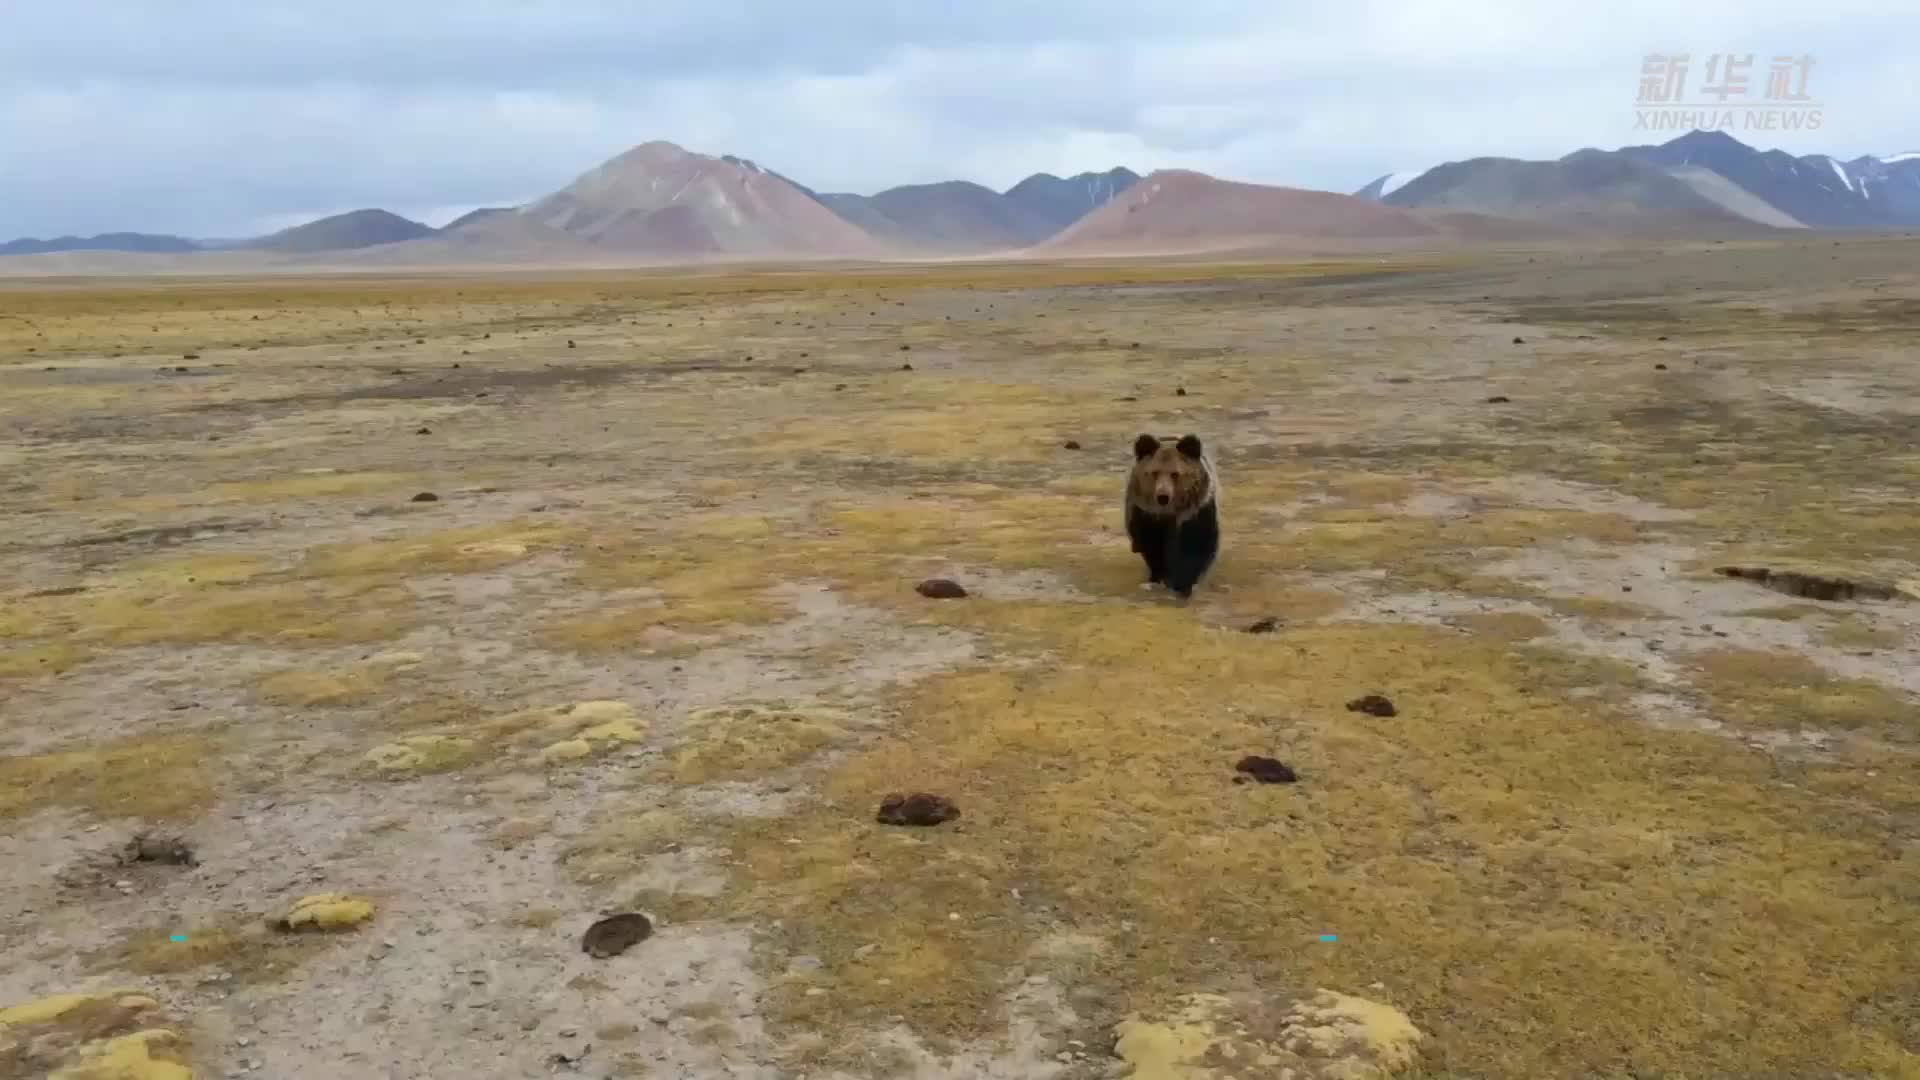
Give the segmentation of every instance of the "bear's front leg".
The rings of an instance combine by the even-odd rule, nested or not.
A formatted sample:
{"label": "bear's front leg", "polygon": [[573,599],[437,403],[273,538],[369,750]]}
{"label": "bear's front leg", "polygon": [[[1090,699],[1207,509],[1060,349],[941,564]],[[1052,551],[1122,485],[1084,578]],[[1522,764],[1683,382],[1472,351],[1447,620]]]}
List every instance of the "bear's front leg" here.
{"label": "bear's front leg", "polygon": [[1166,586],[1182,599],[1190,597],[1193,588],[1212,565],[1219,547],[1218,523],[1213,507],[1209,505],[1174,531],[1169,547]]}

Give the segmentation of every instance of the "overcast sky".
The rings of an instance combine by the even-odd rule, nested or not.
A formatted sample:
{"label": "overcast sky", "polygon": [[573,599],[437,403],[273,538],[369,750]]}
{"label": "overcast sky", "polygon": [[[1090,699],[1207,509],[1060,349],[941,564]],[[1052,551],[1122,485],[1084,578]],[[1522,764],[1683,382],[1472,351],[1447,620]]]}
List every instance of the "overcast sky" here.
{"label": "overcast sky", "polygon": [[211,237],[248,235],[349,208],[378,205],[437,224],[475,205],[515,204],[548,192],[622,149],[658,137],[700,152],[741,154],[817,189],[871,192],[894,184],[963,178],[1003,188],[1031,172],[1186,166],[1234,179],[1351,191],[1382,173],[1486,154],[1552,158],[1578,148],[1666,140],[1633,128],[1642,57],[1652,51],[1690,52],[1697,83],[1711,53],[1754,54],[1754,100],[1773,54],[1812,55],[1807,91],[1825,106],[1818,132],[1733,132],[1756,145],[1847,157],[1920,148],[1920,5],[1906,0],[1174,0],[461,0],[0,0],[0,238],[134,229]]}

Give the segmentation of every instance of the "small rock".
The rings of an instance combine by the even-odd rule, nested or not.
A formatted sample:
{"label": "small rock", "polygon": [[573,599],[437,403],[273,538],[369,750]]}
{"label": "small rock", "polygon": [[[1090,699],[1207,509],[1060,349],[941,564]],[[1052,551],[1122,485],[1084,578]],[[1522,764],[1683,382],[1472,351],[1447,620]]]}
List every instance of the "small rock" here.
{"label": "small rock", "polygon": [[912,826],[934,826],[959,817],[961,812],[951,801],[941,796],[923,793],[909,795],[894,793],[885,797],[874,820],[882,824]]}
{"label": "small rock", "polygon": [[1070,440],[1063,442],[1063,448],[1070,450],[1078,450],[1082,448],[1080,443],[1076,440]]}
{"label": "small rock", "polygon": [[187,842],[175,836],[158,834],[140,833],[132,839],[123,855],[123,862],[144,862],[183,866],[193,866],[198,863],[193,849]]}
{"label": "small rock", "polygon": [[1235,770],[1248,776],[1261,783],[1269,784],[1280,783],[1293,783],[1299,778],[1292,768],[1274,758],[1254,755],[1249,755],[1236,763]]}
{"label": "small rock", "polygon": [[430,492],[420,492],[411,498],[410,502],[421,503],[436,502],[440,500],[437,494]]}
{"label": "small rock", "polygon": [[1512,343],[1517,345],[1524,344],[1524,338],[1516,336],[1512,339]]}
{"label": "small rock", "polygon": [[1175,392],[1176,396],[1186,396],[1186,390],[1182,387],[1176,387]]}
{"label": "small rock", "polygon": [[1245,628],[1245,633],[1256,634],[1272,633],[1281,626],[1279,618],[1269,616],[1260,619]]}
{"label": "small rock", "polygon": [[567,346],[570,350],[577,347],[575,341],[570,338],[567,342]]}
{"label": "small rock", "polygon": [[914,369],[911,363],[903,363],[900,370],[905,371],[910,371]]}
{"label": "small rock", "polygon": [[182,358],[188,360],[195,360],[200,358],[200,354],[190,352],[188,353],[184,353]]}
{"label": "small rock", "polygon": [[583,951],[596,958],[607,958],[618,955],[652,935],[653,928],[649,919],[640,913],[621,913],[598,920],[588,928],[582,939]]}
{"label": "small rock", "polygon": [[903,344],[899,346],[899,351],[905,352],[911,350],[911,346],[907,344]]}
{"label": "small rock", "polygon": [[948,579],[928,579],[918,584],[915,589],[921,596],[933,599],[953,599],[966,597],[969,593],[961,585]]}
{"label": "small rock", "polygon": [[1376,694],[1369,694],[1348,702],[1345,707],[1350,711],[1359,712],[1378,717],[1392,717],[1397,715],[1397,709],[1389,699],[1384,696]]}
{"label": "small rock", "polygon": [[1485,403],[1492,404],[1501,404],[1510,402],[1510,397],[1503,395],[1495,395],[1487,398]]}
{"label": "small rock", "polygon": [[1656,363],[1654,366],[1656,370],[1667,370],[1667,365],[1663,363]]}

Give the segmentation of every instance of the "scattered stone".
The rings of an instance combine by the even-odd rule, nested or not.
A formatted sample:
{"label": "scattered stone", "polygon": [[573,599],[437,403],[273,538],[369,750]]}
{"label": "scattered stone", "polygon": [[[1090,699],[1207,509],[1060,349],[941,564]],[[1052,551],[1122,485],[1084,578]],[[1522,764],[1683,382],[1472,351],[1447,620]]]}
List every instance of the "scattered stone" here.
{"label": "scattered stone", "polygon": [[567,340],[567,346],[569,349],[573,349],[577,347],[575,341],[571,339]]}
{"label": "scattered stone", "polygon": [[954,599],[967,597],[968,592],[958,583],[948,579],[928,579],[918,584],[915,589],[921,596],[933,599]]}
{"label": "scattered stone", "polygon": [[1512,339],[1512,343],[1517,345],[1524,344],[1524,340],[1521,336],[1516,336]]}
{"label": "scattered stone", "polygon": [[1076,440],[1068,439],[1063,444],[1063,448],[1070,450],[1078,450],[1082,448],[1081,444]]}
{"label": "scattered stone", "polygon": [[1176,387],[1175,392],[1176,396],[1186,396],[1187,393],[1184,387]]}
{"label": "scattered stone", "polygon": [[179,866],[197,866],[197,859],[193,849],[186,841],[176,836],[143,832],[135,835],[129,842],[121,860],[127,863],[154,863]]}
{"label": "scattered stone", "polygon": [[1236,778],[1236,782],[1244,782],[1247,776],[1263,784],[1292,783],[1298,780],[1296,772],[1289,766],[1271,757],[1248,755],[1236,763],[1235,771],[1246,775]]}
{"label": "scattered stone", "polygon": [[1657,339],[1659,341],[1667,341],[1669,336],[1665,335],[1659,335]]}
{"label": "scattered stone", "polygon": [[188,360],[195,360],[200,359],[200,354],[189,352],[183,354],[182,358]]}
{"label": "scattered stone", "polygon": [[1733,579],[1750,581],[1784,594],[1802,598],[1829,601],[1915,599],[1912,595],[1891,584],[1762,567],[1721,566],[1716,568],[1716,573]]}
{"label": "scattered stone", "polygon": [[430,492],[420,492],[412,497],[410,501],[416,503],[421,503],[436,502],[440,500],[437,494]]}
{"label": "scattered stone", "polygon": [[416,435],[431,435],[431,429],[423,426],[416,431]]}
{"label": "scattered stone", "polygon": [[274,928],[286,931],[333,931],[353,928],[368,920],[375,913],[371,901],[341,893],[323,893],[308,896],[296,901],[286,913],[272,920]]}
{"label": "scattered stone", "polygon": [[899,346],[899,351],[905,352],[911,350],[911,346],[907,344],[903,344]]}
{"label": "scattered stone", "polygon": [[911,363],[903,363],[900,370],[905,371],[909,371],[914,370]]}
{"label": "scattered stone", "polygon": [[1264,634],[1273,632],[1278,629],[1282,622],[1276,617],[1268,616],[1260,619],[1245,628],[1245,632],[1251,634]]}
{"label": "scattered stone", "polygon": [[1667,370],[1667,365],[1663,363],[1656,363],[1654,366],[1656,370]]}
{"label": "scattered stone", "polygon": [[582,950],[594,958],[603,959],[618,955],[651,936],[653,929],[652,923],[645,915],[629,912],[605,917],[592,924],[585,932],[582,939]]}
{"label": "scattered stone", "polygon": [[1507,396],[1503,395],[1495,395],[1487,398],[1485,403],[1492,404],[1500,404],[1509,403],[1511,399]]}
{"label": "scattered stone", "polygon": [[1392,717],[1397,715],[1397,709],[1389,699],[1382,695],[1369,694],[1348,702],[1345,707],[1350,711],[1359,712],[1378,717]]}
{"label": "scattered stone", "polygon": [[935,826],[961,816],[958,807],[945,797],[924,793],[907,794],[893,793],[883,799],[875,818],[879,824],[910,826]]}

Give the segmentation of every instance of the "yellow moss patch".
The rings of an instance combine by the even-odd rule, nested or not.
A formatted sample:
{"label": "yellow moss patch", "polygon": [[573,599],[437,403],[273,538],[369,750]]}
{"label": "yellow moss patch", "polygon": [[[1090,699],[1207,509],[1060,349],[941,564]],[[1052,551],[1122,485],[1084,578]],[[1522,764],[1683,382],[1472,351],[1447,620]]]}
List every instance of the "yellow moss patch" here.
{"label": "yellow moss patch", "polygon": [[42,675],[60,675],[83,662],[91,655],[86,648],[69,643],[60,643],[16,648],[0,648],[0,678],[29,678]]}
{"label": "yellow moss patch", "polygon": [[231,981],[252,982],[276,979],[293,971],[311,952],[308,943],[274,935],[257,922],[223,920],[207,925],[184,925],[176,922],[131,930],[114,946],[88,954],[91,970],[125,970],[144,975],[169,975],[212,967],[221,970]]}
{"label": "yellow moss patch", "polygon": [[205,736],[173,736],[120,740],[87,749],[0,758],[0,819],[51,807],[71,807],[101,818],[127,817],[151,820],[190,819],[215,798],[209,764],[216,747]]}
{"label": "yellow moss patch", "polygon": [[396,636],[409,627],[414,597],[402,588],[373,581],[288,582],[249,577],[230,583],[188,575],[163,579],[142,575],[137,583],[94,590],[70,596],[34,598],[20,602],[0,618],[0,638],[65,638],[71,646],[252,641],[282,644],[373,641]]}
{"label": "yellow moss patch", "polygon": [[440,734],[424,734],[381,745],[367,751],[365,761],[379,772],[390,774],[422,774],[457,768],[472,761],[478,754],[476,743],[471,739]]}
{"label": "yellow moss patch", "polygon": [[105,993],[74,993],[54,995],[33,1001],[0,1009],[0,1025],[19,1027],[43,1024],[56,1021],[84,1007],[109,1005],[133,1011],[153,1007],[155,1003],[151,998],[129,991],[113,991]]}
{"label": "yellow moss patch", "polygon": [[475,763],[490,747],[511,753],[526,750],[532,761],[548,766],[580,760],[613,747],[643,741],[651,725],[623,701],[601,700],[519,710],[490,717],[477,717],[457,728],[460,733],[440,732],[412,736],[373,748],[366,755],[367,763],[380,772],[403,775],[455,769]]}
{"label": "yellow moss patch", "polygon": [[1549,632],[1548,624],[1537,616],[1523,612],[1490,612],[1486,613],[1473,613],[1457,617],[1454,621],[1480,635],[1503,641],[1524,641],[1543,636]]}
{"label": "yellow moss patch", "polygon": [[340,893],[325,893],[312,895],[299,899],[282,915],[275,920],[277,925],[288,930],[309,930],[332,931],[353,928],[370,919],[374,913],[374,907],[369,900]]}
{"label": "yellow moss patch", "polygon": [[174,1033],[158,1027],[157,1002],[149,996],[125,991],[87,994],[64,994],[0,1010],[0,1067],[37,1067],[35,1074],[65,1080],[188,1080],[192,1074],[186,1067],[185,1044]]}
{"label": "yellow moss patch", "polygon": [[616,881],[640,869],[647,858],[667,850],[687,837],[691,831],[690,823],[679,814],[659,808],[639,809],[617,806],[604,811],[598,824],[569,846],[561,859],[562,868],[572,880],[585,884],[604,884]]}
{"label": "yellow moss patch", "polygon": [[1817,636],[1821,642],[1835,648],[1853,650],[1871,650],[1899,648],[1907,642],[1907,635],[1899,630],[1874,625],[1856,618],[1844,618],[1820,629]]}
{"label": "yellow moss patch", "polygon": [[377,698],[386,687],[386,670],[380,666],[364,665],[333,670],[289,669],[265,677],[258,683],[257,691],[262,701],[272,705],[295,707],[344,706],[364,704]]}
{"label": "yellow moss patch", "polygon": [[834,710],[807,707],[744,705],[704,710],[691,715],[686,722],[684,745],[672,756],[670,771],[674,780],[683,784],[697,784],[719,779],[749,778],[795,764],[829,745],[845,734],[846,715]]}
{"label": "yellow moss patch", "polygon": [[269,502],[377,494],[394,494],[417,489],[420,479],[414,475],[382,472],[314,472],[292,474],[262,479],[213,483],[197,491],[141,496],[120,501],[116,507],[139,514],[190,506]]}
{"label": "yellow moss patch", "polygon": [[1781,651],[1723,649],[1694,654],[1692,659],[1701,672],[1694,683],[1708,695],[1712,718],[1738,728],[1779,730],[1832,729],[1869,732],[1900,741],[1913,741],[1920,729],[1920,708],[1890,687],[1865,679],[1836,677],[1800,654]]}
{"label": "yellow moss patch", "polygon": [[1296,1003],[1283,1015],[1265,1001],[1241,1002],[1219,994],[1187,994],[1178,998],[1167,1016],[1156,1018],[1130,1017],[1116,1026],[1114,1053],[1124,1065],[1120,1075],[1135,1080],[1265,1080],[1272,1077],[1290,1077],[1294,1080],[1383,1080],[1400,1075],[1416,1063],[1422,1034],[1401,1011],[1383,1004],[1322,989],[1310,1000]]}
{"label": "yellow moss patch", "polygon": [[539,551],[563,547],[584,535],[582,530],[538,523],[511,523],[499,525],[436,531],[393,539],[353,544],[331,545],[312,550],[297,571],[302,576],[318,578],[431,573],[473,573],[496,569],[517,562]]}

